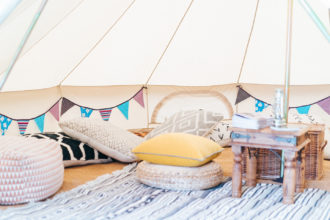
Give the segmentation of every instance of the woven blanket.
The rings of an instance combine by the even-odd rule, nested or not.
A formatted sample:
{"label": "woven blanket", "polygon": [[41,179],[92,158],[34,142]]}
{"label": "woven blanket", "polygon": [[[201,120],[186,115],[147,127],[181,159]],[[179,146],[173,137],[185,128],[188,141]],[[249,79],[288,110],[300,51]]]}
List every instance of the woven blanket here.
{"label": "woven blanket", "polygon": [[330,219],[330,192],[317,189],[307,189],[302,193],[297,194],[295,198],[295,204],[291,205],[286,205],[282,203],[282,188],[280,185],[264,184],[259,184],[255,187],[244,187],[242,198],[231,198],[231,182],[230,180],[214,188],[208,190],[192,191],[177,191],[160,189],[147,186],[138,182],[135,175],[136,164],[132,164],[125,167],[123,170],[117,171],[112,174],[107,174],[67,192],[61,193],[50,199],[42,202],[31,203],[22,207],[14,208],[9,208],[0,212],[0,219],[121,219],[214,219],[309,219],[326,220]]}

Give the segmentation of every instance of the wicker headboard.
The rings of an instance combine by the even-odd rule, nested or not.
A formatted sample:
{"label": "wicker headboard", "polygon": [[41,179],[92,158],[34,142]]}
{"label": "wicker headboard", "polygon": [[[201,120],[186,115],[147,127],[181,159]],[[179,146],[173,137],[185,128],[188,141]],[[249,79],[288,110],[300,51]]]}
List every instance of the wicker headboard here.
{"label": "wicker headboard", "polygon": [[184,91],[174,92],[168,95],[161,100],[156,106],[152,114],[150,124],[157,124],[162,123],[157,121],[158,114],[162,107],[163,107],[171,100],[181,95],[189,95],[193,96],[198,95],[203,95],[216,98],[217,99],[222,102],[224,106],[227,111],[230,118],[231,118],[234,112],[232,106],[229,101],[224,95],[219,92],[215,91],[203,90],[198,90],[194,91]]}

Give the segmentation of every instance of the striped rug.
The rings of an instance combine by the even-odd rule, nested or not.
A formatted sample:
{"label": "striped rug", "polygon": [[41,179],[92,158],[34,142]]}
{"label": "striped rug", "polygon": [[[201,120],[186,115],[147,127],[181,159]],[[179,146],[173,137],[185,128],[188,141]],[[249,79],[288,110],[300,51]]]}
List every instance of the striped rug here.
{"label": "striped rug", "polygon": [[231,198],[231,180],[216,187],[208,190],[194,191],[176,191],[166,190],[149,187],[138,182],[135,176],[135,172],[136,164],[127,165],[123,170],[108,175],[104,175],[84,185],[82,185],[70,191],[59,194],[53,198],[43,202],[33,203],[17,208],[9,208],[3,211],[0,210],[0,219],[121,219],[171,219],[175,220],[180,219],[296,219],[330,220],[330,192],[317,189],[307,189],[302,193],[296,195],[294,205],[286,205],[282,204],[282,189],[280,185],[260,184],[253,188],[244,187],[244,192],[242,198]]}

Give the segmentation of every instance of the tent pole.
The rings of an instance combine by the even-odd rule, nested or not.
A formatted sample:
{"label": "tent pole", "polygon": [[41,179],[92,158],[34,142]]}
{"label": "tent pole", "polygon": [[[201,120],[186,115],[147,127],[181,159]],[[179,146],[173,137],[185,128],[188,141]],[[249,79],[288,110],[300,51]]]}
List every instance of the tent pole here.
{"label": "tent pole", "polygon": [[[290,89],[289,91],[290,82],[291,62],[292,34],[292,24],[293,4],[293,0],[288,0],[287,21],[286,45],[286,49],[285,68],[285,81],[284,102],[284,117],[286,124],[288,121],[289,101],[289,97]],[[282,177],[283,179],[284,173],[284,154],[282,150],[281,178]]]}
{"label": "tent pole", "polygon": [[[317,26],[321,32],[327,40],[329,43],[330,41],[330,34],[325,26],[317,15],[311,7],[306,0],[299,0],[300,5],[302,6],[311,18],[313,21]],[[330,8],[329,10],[329,19],[330,17]]]}
{"label": "tent pole", "polygon": [[48,0],[43,0],[39,8],[34,16],[30,25],[24,35],[23,38],[20,43],[17,50],[16,51],[13,58],[10,63],[2,78],[1,77],[0,86],[0,93],[4,85],[18,58],[20,54],[23,49],[25,44],[29,37],[43,10]]}
{"label": "tent pole", "polygon": [[149,97],[148,88],[149,87],[145,86],[146,99],[147,103],[146,102],[146,107],[147,113],[146,111],[147,115],[147,127],[148,129],[150,125],[149,116]]}
{"label": "tent pole", "polygon": [[285,75],[285,84],[284,103],[284,117],[287,124],[288,121],[289,99],[289,89],[290,81],[291,65],[291,61],[292,35],[292,18],[293,4],[293,0],[288,0],[287,28],[286,41],[286,46]]}

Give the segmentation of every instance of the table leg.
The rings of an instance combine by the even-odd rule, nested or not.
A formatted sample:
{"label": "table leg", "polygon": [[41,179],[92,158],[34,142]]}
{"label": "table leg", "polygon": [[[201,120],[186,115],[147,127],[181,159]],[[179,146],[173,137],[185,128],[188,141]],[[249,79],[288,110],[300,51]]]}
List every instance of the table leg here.
{"label": "table leg", "polygon": [[232,145],[232,150],[234,154],[234,162],[232,176],[232,197],[236,197],[237,198],[241,197],[242,179],[242,153],[241,146],[237,145]]}
{"label": "table leg", "polygon": [[294,202],[294,197],[296,185],[296,152],[292,151],[284,151],[285,163],[284,171],[283,190],[283,203],[288,204],[293,204]]}
{"label": "table leg", "polygon": [[248,156],[247,165],[247,175],[246,173],[247,181],[247,186],[251,186],[254,187],[256,186],[256,182],[257,164],[257,160],[256,156],[257,150],[254,148],[248,148],[249,158]]}
{"label": "table leg", "polygon": [[296,192],[303,192],[305,187],[305,148],[303,148],[299,153],[298,151],[297,163],[297,167],[296,172],[297,170],[296,181]]}

